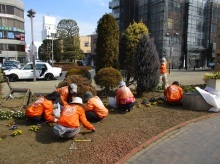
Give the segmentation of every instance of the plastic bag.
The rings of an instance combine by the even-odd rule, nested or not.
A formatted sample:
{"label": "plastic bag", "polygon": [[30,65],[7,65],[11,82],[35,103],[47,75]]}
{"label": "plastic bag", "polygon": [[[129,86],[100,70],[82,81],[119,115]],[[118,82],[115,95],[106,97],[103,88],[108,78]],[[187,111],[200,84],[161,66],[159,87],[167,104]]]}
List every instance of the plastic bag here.
{"label": "plastic bag", "polygon": [[54,117],[59,118],[60,116],[61,109],[61,105],[58,103],[56,104],[54,104],[54,108],[53,113]]}
{"label": "plastic bag", "polygon": [[114,97],[108,97],[108,106],[113,107],[115,110],[116,106],[116,98]]}

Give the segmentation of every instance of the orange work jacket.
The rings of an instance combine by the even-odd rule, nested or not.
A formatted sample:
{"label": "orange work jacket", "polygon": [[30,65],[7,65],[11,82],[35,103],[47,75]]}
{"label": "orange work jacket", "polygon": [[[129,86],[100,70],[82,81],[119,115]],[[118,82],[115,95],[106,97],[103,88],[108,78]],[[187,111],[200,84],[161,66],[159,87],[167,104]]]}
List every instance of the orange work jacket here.
{"label": "orange work jacket", "polygon": [[180,87],[176,85],[172,85],[168,87],[165,92],[165,95],[168,102],[177,102],[181,100],[183,96],[183,89]]}
{"label": "orange work jacket", "polygon": [[85,108],[85,111],[94,111],[97,115],[99,118],[103,118],[107,116],[108,114],[108,110],[104,105],[100,98],[97,96],[95,96],[91,98],[87,101]]}
{"label": "orange work jacket", "polygon": [[68,87],[69,86],[65,86],[60,88],[59,88],[55,90],[55,91],[59,92],[61,100],[62,101],[63,105],[68,105],[67,100],[69,92]]}
{"label": "orange work jacket", "polygon": [[167,73],[167,62],[165,62],[161,64],[160,67],[160,73],[163,74]]}
{"label": "orange work jacket", "polygon": [[87,121],[87,119],[85,115],[85,111],[84,111],[83,107],[77,104],[71,104],[69,105],[65,105],[62,109],[61,115],[57,122],[59,124],[66,127],[71,128],[78,128],[80,126],[80,122],[82,123],[83,127],[87,128],[89,130],[93,130],[95,129],[91,123]]}
{"label": "orange work jacket", "polygon": [[127,86],[123,86],[121,87],[118,89],[117,88],[116,95],[116,101],[117,105],[120,104],[125,104],[129,103],[125,101],[129,99],[130,99],[132,103],[133,101],[134,103],[135,99],[132,92],[130,90]]}
{"label": "orange work jacket", "polygon": [[54,106],[52,101],[45,99],[43,96],[41,97],[26,109],[25,114],[26,116],[30,117],[41,116],[44,112],[44,117],[46,121],[50,122],[54,122],[55,117],[53,116],[53,112]]}

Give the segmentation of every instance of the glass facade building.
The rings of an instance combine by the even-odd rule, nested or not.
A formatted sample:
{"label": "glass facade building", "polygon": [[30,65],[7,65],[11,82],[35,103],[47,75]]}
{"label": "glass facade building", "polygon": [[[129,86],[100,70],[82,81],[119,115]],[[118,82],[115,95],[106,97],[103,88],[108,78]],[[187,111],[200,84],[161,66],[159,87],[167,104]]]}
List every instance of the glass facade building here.
{"label": "glass facade building", "polygon": [[26,60],[25,49],[25,43],[24,16],[24,4],[22,1],[18,0],[1,0],[0,3],[0,60],[1,64],[5,59],[13,59],[18,60],[22,63]]}
{"label": "glass facade building", "polygon": [[[217,28],[220,24],[220,0],[130,0],[128,1],[124,0],[120,0],[120,14],[119,19],[120,32],[122,33],[134,19],[137,22],[141,21],[145,23],[149,30],[151,38],[153,38],[160,58],[165,57],[167,58],[173,68],[183,67],[187,69],[197,67],[203,67],[207,66],[209,62],[211,62],[214,56],[214,51],[217,40]],[[127,12],[130,14],[123,14]]]}

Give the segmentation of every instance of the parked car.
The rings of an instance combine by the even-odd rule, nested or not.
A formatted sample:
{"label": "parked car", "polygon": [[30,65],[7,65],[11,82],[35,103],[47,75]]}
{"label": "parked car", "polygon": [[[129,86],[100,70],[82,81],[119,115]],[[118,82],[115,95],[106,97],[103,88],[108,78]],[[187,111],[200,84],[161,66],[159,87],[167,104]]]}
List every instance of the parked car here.
{"label": "parked car", "polygon": [[215,62],[211,62],[213,63],[209,63],[208,67],[209,67],[214,70],[215,66]]}
{"label": "parked car", "polygon": [[87,65],[86,61],[84,61],[78,60],[77,63],[78,66],[86,66]]}
{"label": "parked car", "polygon": [[21,68],[21,65],[19,61],[15,60],[7,60],[3,63],[12,63],[18,67],[16,68]]}
{"label": "parked car", "polygon": [[[38,62],[35,64],[36,68],[36,79],[40,79],[51,80],[58,77],[62,76],[62,68],[58,67],[52,67],[49,63],[45,62]],[[23,79],[33,79],[33,63],[31,62],[29,63],[26,64],[26,65],[19,69],[15,69],[7,70],[3,71],[3,76],[5,76],[9,78],[9,81],[15,81]]]}
{"label": "parked car", "polygon": [[18,67],[15,63],[11,62],[4,62],[4,63],[1,68],[2,72],[5,70],[17,69]]}

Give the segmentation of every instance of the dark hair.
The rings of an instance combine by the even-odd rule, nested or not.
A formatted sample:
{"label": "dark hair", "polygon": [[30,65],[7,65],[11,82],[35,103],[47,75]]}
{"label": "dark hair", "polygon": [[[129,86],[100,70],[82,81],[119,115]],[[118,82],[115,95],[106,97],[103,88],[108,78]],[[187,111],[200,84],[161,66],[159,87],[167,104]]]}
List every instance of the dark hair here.
{"label": "dark hair", "polygon": [[62,100],[61,102],[60,94],[57,92],[55,91],[51,93],[44,96],[47,100],[51,100],[55,102],[53,103],[60,103],[62,106]]}
{"label": "dark hair", "polygon": [[172,84],[172,85],[176,85],[179,86],[179,82],[178,81],[174,81]]}

